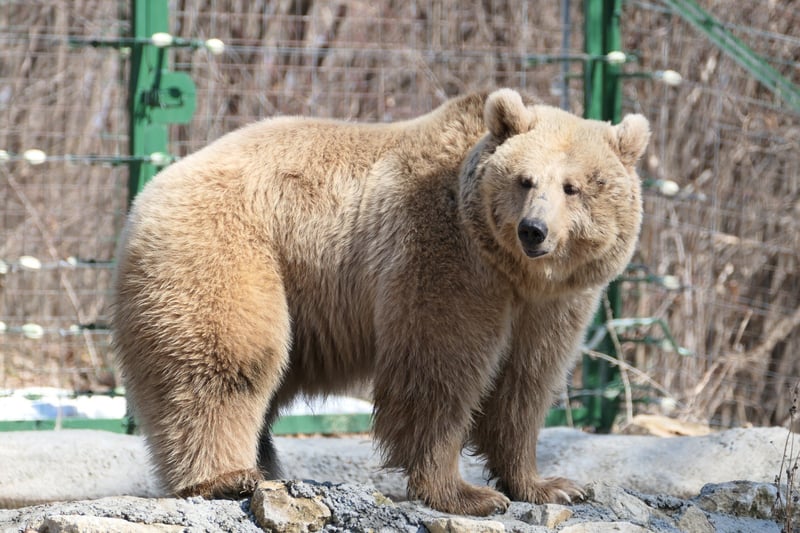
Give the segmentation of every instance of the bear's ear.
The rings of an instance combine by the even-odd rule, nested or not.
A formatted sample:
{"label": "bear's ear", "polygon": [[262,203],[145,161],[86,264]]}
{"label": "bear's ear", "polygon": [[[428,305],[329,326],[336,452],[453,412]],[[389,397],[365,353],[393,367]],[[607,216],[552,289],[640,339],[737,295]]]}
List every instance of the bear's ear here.
{"label": "bear's ear", "polygon": [[484,109],[484,117],[485,125],[493,135],[502,141],[512,136],[529,131],[533,122],[533,116],[524,103],[520,94],[511,89],[505,88],[492,92],[487,98]]}
{"label": "bear's ear", "polygon": [[614,126],[614,131],[616,138],[616,149],[619,155],[621,161],[626,167],[631,168],[634,166],[642,155],[648,143],[650,136],[649,122],[645,117],[639,114],[628,114],[624,118],[618,125]]}

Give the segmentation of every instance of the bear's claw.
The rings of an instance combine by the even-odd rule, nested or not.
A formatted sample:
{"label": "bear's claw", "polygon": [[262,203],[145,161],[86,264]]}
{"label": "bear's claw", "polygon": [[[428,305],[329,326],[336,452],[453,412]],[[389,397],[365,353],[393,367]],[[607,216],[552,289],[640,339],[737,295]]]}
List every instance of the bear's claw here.
{"label": "bear's claw", "polygon": [[448,513],[460,515],[486,516],[505,512],[511,502],[505,495],[489,487],[481,486],[476,486],[463,482],[455,490],[440,494],[436,496],[416,495],[427,505],[437,510]]}
{"label": "bear's claw", "polygon": [[586,493],[579,485],[569,479],[558,477],[551,477],[547,478],[539,478],[524,487],[511,487],[508,483],[500,482],[496,486],[515,501],[523,501],[538,504],[554,503],[565,504],[577,503],[586,499]]}

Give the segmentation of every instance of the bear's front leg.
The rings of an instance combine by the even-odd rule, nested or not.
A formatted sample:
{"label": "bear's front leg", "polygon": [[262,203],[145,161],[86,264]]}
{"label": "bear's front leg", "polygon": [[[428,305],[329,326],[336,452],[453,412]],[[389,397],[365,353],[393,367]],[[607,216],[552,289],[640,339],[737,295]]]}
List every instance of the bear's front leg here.
{"label": "bear's front leg", "polygon": [[[488,486],[476,486],[464,481],[459,472],[459,460],[463,441],[444,437],[440,445],[421,452],[428,457],[420,462],[411,461],[405,469],[408,474],[408,495],[410,499],[417,499],[434,509],[452,514],[482,516],[505,512],[510,503],[510,499],[500,492]],[[437,439],[443,437],[438,434]]]}
{"label": "bear's front leg", "polygon": [[503,309],[470,309],[470,302],[454,302],[446,309],[408,310],[401,305],[381,310],[377,339],[378,357],[374,387],[375,412],[373,430],[381,448],[385,467],[402,469],[407,475],[409,496],[443,512],[482,516],[504,511],[510,503],[505,495],[487,486],[474,486],[464,481],[459,472],[459,459],[471,425],[473,413],[490,382],[508,332],[510,321]]}
{"label": "bear's front leg", "polygon": [[469,391],[464,390],[457,375],[453,383],[432,383],[431,378],[439,372],[423,375],[425,369],[421,368],[408,377],[408,369],[399,370],[394,375],[384,374],[376,379],[374,433],[382,449],[386,468],[401,468],[408,475],[408,494],[410,498],[422,500],[425,504],[440,511],[456,514],[483,516],[504,511],[510,503],[508,498],[501,493],[487,486],[474,486],[463,480],[459,472],[459,460],[469,425]]}
{"label": "bear's front leg", "polygon": [[517,311],[513,326],[511,351],[495,381],[493,390],[483,403],[481,413],[471,433],[471,441],[477,452],[485,457],[489,471],[496,480],[496,486],[513,500],[535,503],[569,503],[582,500],[585,496],[581,487],[573,481],[561,477],[543,478],[538,473],[536,458],[536,446],[539,433],[556,391],[565,386],[567,373],[572,364],[586,325],[591,316],[596,299],[592,295],[580,301],[552,301],[537,307],[530,305]]}

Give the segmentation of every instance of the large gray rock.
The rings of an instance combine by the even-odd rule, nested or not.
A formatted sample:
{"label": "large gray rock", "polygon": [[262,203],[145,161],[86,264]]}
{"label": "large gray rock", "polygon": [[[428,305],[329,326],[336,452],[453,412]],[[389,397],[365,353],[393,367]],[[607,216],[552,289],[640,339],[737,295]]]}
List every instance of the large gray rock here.
{"label": "large gray rock", "polygon": [[100,431],[78,430],[0,432],[0,507],[16,507],[50,501],[81,499],[93,499],[116,495],[130,495],[153,497],[161,494],[151,472],[143,440],[139,437]]}
{"label": "large gray rock", "polygon": [[[538,446],[539,467],[542,475],[568,477],[583,484],[599,481],[653,494],[661,493],[683,497],[695,496],[705,484],[741,479],[771,483],[780,469],[782,447],[788,435],[786,428],[768,428],[734,429],[704,436],[664,438],[651,436],[595,435],[568,428],[548,428],[543,431]],[[342,482],[371,483],[384,494],[397,500],[405,498],[405,481],[400,474],[381,470],[379,460],[368,438],[317,439],[279,439],[277,445],[287,473],[291,477]],[[483,464],[474,457],[464,456],[461,465],[462,472],[469,481],[480,484],[485,478]]]}
{"label": "large gray rock", "polygon": [[[147,499],[131,497],[114,497],[91,501],[52,504],[13,510],[0,510],[0,531],[34,531],[52,533],[109,531],[119,533],[137,533],[141,531],[227,531],[235,533],[247,533],[264,530],[282,533],[386,531],[448,533],[543,533],[557,531],[564,533],[646,532],[663,533],[721,531],[748,533],[779,533],[780,527],[772,517],[757,517],[723,514],[720,506],[709,512],[691,502],[672,497],[648,496],[603,483],[587,485],[588,500],[567,510],[558,506],[539,506],[516,502],[503,514],[484,518],[453,516],[431,510],[416,502],[394,503],[365,485],[320,483],[305,481],[271,481],[260,484],[252,498],[240,501],[207,501],[200,498],[182,499]],[[752,502],[751,495],[761,492],[761,485],[739,482],[735,484],[717,485],[705,491],[698,502],[712,493],[738,513]],[[536,518],[560,516],[548,524]]]}
{"label": "large gray rock", "polygon": [[778,491],[774,484],[748,482],[744,481],[734,481],[725,483],[705,485],[698,496],[694,500],[697,505],[708,512],[758,518],[768,518],[772,516],[774,507],[778,498]]}
{"label": "large gray rock", "polygon": [[[544,476],[558,475],[574,479],[582,484],[598,481],[647,493],[689,497],[697,494],[705,484],[741,479],[770,483],[780,470],[781,454],[788,432],[782,428],[734,429],[705,436],[665,438],[643,436],[593,435],[565,428],[543,430],[538,449],[540,469]],[[162,496],[148,466],[147,454],[141,437],[86,430],[0,433],[0,507],[15,507],[57,500],[88,499],[117,495]],[[394,500],[405,499],[405,480],[399,473],[382,470],[370,439],[361,437],[337,438],[277,438],[276,443],[287,477],[344,483],[366,483]],[[472,456],[462,460],[462,470],[468,481],[485,483],[483,465]]]}
{"label": "large gray rock", "polygon": [[648,436],[594,435],[566,428],[553,428],[544,431],[538,450],[540,468],[544,475],[557,475],[574,479],[582,484],[594,481],[602,481],[647,493],[657,494],[662,493],[683,497],[695,496],[705,484],[741,479],[771,483],[780,470],[783,446],[789,433],[784,427],[732,429],[703,436],[664,438]]}
{"label": "large gray rock", "polygon": [[[178,526],[196,531],[230,531],[240,533],[255,533],[264,531],[252,520],[247,501],[206,501],[201,498],[179,499],[162,499],[120,496],[92,500],[50,504],[13,510],[0,510],[0,531],[60,531],[65,532],[92,531],[94,527],[107,527],[112,531],[144,531],[152,526],[153,531],[170,531],[169,526]],[[88,521],[87,517],[97,518],[95,522]]]}
{"label": "large gray rock", "polygon": [[321,530],[331,519],[331,510],[317,493],[304,487],[298,490],[304,483],[292,483],[288,484],[280,481],[267,481],[262,483],[252,497],[250,507],[258,524],[268,531],[283,531],[295,533],[307,533]]}

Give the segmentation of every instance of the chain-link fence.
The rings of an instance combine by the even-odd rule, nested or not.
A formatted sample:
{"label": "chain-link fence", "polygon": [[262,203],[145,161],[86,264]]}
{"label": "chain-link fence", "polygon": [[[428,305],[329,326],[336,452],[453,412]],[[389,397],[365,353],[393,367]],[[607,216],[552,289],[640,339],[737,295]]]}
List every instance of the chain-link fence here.
{"label": "chain-link fence", "polygon": [[[116,55],[106,51],[71,48],[66,40],[72,35],[118,34],[126,29],[124,5],[112,2],[60,2],[4,2],[0,10],[0,147],[4,161],[0,166],[0,335],[0,388],[12,388],[36,384],[75,389],[109,388],[115,384],[107,333],[97,330],[105,321],[115,236],[124,215],[126,168],[93,163],[97,156],[125,155],[125,89],[120,83],[124,66]],[[73,155],[81,156],[83,160],[71,161]],[[40,164],[43,153],[50,158]]]}
{"label": "chain-link fence", "polygon": [[[790,389],[800,378],[800,262],[800,115],[762,86],[746,71],[661,3],[633,1],[626,4],[623,32],[626,48],[640,53],[642,70],[676,69],[685,79],[678,89],[634,80],[626,85],[630,108],[639,109],[652,120],[655,135],[642,170],[653,178],[676,180],[682,189],[673,199],[650,195],[645,203],[646,219],[637,261],[647,265],[653,274],[676,276],[680,289],[672,290],[653,286],[626,301],[631,314],[665,317],[681,344],[696,353],[692,358],[639,346],[629,353],[630,360],[674,394],[683,412],[726,426],[744,424],[782,424],[789,418]],[[734,2],[717,0],[702,2],[725,26],[795,84],[800,83],[800,2]]]}
{"label": "chain-link fence", "polygon": [[[798,276],[800,189],[800,117],[661,2],[626,2],[622,18],[624,48],[639,59],[624,69],[649,73],[673,68],[685,77],[677,89],[640,75],[625,81],[625,110],[641,112],[651,119],[655,136],[641,169],[648,181],[674,180],[681,188],[673,197],[649,188],[645,202],[646,215],[640,250],[635,259],[637,276],[652,282],[624,282],[625,316],[663,318],[680,344],[694,353],[688,357],[656,345],[624,341],[649,336],[646,329],[622,332],[622,357],[664,388],[660,393],[650,389],[632,396],[669,396],[681,414],[725,425],[781,423],[788,412],[788,388],[800,377],[800,360],[797,356],[800,291]],[[114,242],[125,212],[127,169],[113,158],[127,154],[126,79],[129,65],[123,50],[70,45],[70,38],[114,38],[130,33],[130,2],[45,0],[39,2],[5,1],[0,12],[0,145],[7,155],[0,169],[0,282],[0,389],[44,384],[78,390],[105,390],[117,384],[105,328]],[[197,109],[191,124],[170,127],[171,153],[181,157],[240,125],[277,114],[304,114],[371,121],[400,120],[423,113],[455,94],[507,85],[536,94],[547,103],[582,112],[581,62],[551,63],[552,56],[582,54],[582,2],[548,2],[425,0],[287,0],[240,2],[232,0],[170,1],[170,26],[176,36],[196,39],[219,38],[227,44],[225,54],[216,57],[200,50],[176,49],[169,52],[173,69],[188,72],[197,84]],[[707,0],[701,3],[788,78],[798,81],[800,6],[795,2],[738,2]],[[644,382],[630,374],[633,388]]]}

